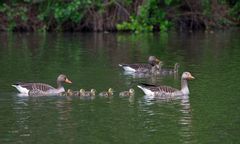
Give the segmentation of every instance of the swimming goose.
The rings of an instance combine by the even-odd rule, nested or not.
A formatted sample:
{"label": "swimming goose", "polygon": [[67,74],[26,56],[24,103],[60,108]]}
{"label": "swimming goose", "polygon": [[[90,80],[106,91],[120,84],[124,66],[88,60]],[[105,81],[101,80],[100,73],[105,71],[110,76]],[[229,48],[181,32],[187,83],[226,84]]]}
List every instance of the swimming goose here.
{"label": "swimming goose", "polygon": [[159,63],[161,61],[154,56],[149,56],[148,60],[148,64],[120,64],[118,65],[124,69],[124,71],[129,72],[135,73],[136,72],[141,72],[145,73],[150,71],[152,67]]}
{"label": "swimming goose", "polygon": [[159,75],[161,71],[162,62],[160,60],[159,64],[157,64],[153,66],[149,69],[143,69],[145,68],[141,69],[143,68],[138,69],[138,71],[134,72],[130,72],[124,71],[124,75],[129,75],[133,77],[134,78],[146,78]]}
{"label": "swimming goose", "polygon": [[135,93],[133,88],[129,89],[128,91],[124,91],[119,93],[119,96],[133,96],[134,94]]}
{"label": "swimming goose", "polygon": [[157,97],[155,98],[162,97],[172,97],[177,96],[188,95],[189,93],[188,85],[187,81],[190,80],[194,79],[194,77],[189,72],[185,72],[182,74],[181,81],[181,90],[176,89],[168,86],[158,86],[146,84],[138,85],[139,88],[148,96]]}
{"label": "swimming goose", "polygon": [[84,89],[80,89],[79,93],[80,91],[80,96],[88,97],[93,96],[95,96],[96,92],[96,90],[94,89],[89,90],[91,91],[85,91]]}
{"label": "swimming goose", "polygon": [[108,97],[108,96],[112,96],[114,91],[113,90],[112,88],[109,88],[108,91],[104,91],[100,93],[99,92],[99,96]]}
{"label": "swimming goose", "polygon": [[[65,90],[63,86],[62,86],[64,82],[67,83],[72,83],[65,75],[61,74],[60,74],[57,79],[57,88],[55,88],[47,84],[41,83],[18,83],[11,85],[16,88],[20,93],[29,95],[29,94],[36,96],[36,94],[45,95],[54,95],[59,94],[66,91]],[[30,93],[29,92],[30,90]]]}

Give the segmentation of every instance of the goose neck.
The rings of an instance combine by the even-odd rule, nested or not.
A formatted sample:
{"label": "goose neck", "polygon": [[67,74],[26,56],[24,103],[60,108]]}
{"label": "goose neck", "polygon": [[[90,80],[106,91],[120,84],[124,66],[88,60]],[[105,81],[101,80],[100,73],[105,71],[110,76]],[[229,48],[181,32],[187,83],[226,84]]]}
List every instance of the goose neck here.
{"label": "goose neck", "polygon": [[174,72],[178,72],[178,67],[176,65],[174,68]]}
{"label": "goose neck", "polygon": [[63,87],[62,82],[58,81],[57,82],[57,88],[59,89]]}
{"label": "goose neck", "polygon": [[181,81],[181,91],[182,91],[184,95],[188,95],[189,93],[188,84],[187,80],[182,78]]}

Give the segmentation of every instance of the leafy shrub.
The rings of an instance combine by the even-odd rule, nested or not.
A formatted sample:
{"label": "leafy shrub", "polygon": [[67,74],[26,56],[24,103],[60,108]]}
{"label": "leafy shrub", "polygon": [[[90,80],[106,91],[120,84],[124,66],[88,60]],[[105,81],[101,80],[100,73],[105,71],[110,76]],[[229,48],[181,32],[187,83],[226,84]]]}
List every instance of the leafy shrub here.
{"label": "leafy shrub", "polygon": [[4,13],[6,15],[8,24],[8,28],[7,26],[8,31],[12,31],[17,24],[16,20],[20,21],[21,22],[26,22],[28,20],[27,13],[27,8],[25,7],[19,6],[15,4],[14,4],[11,6],[8,5],[4,3],[1,5],[0,6],[0,13]]}
{"label": "leafy shrub", "polygon": [[157,0],[150,0],[148,1],[140,7],[140,11],[139,15],[133,16],[130,17],[130,21],[128,22],[124,22],[120,24],[117,25],[117,29],[120,30],[128,30],[136,32],[136,33],[141,32],[150,32],[154,30],[167,31],[171,26],[171,25],[170,21],[167,20],[166,15],[166,14],[163,7],[165,6],[169,6],[172,2],[172,0],[165,0],[163,4],[162,4]]}

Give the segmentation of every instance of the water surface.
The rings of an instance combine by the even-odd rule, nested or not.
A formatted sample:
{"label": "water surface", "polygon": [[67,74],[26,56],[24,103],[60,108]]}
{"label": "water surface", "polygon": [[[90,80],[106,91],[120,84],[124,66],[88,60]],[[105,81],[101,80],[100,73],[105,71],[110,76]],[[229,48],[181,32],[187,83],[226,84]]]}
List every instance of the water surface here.
{"label": "water surface", "polygon": [[[239,92],[240,50],[240,31],[236,29],[227,31],[220,31],[213,34],[199,33],[142,34],[136,35],[132,34],[90,33],[48,33],[44,34],[30,33],[0,33],[0,39],[0,124],[0,143],[105,143],[137,143],[240,143],[239,133],[240,129],[240,99]],[[70,85],[66,84],[65,89],[71,88],[77,90],[81,88],[89,89],[94,88],[99,92],[112,87],[116,92],[112,98],[96,98],[92,100],[64,97],[40,97],[36,98],[26,97],[19,97],[16,90],[10,84],[20,81],[29,82],[43,82],[55,86],[56,78],[60,73],[65,73],[74,83]],[[176,62],[180,63],[180,71],[178,79],[172,76],[152,78],[135,78],[128,75],[124,75],[122,70],[118,67],[119,63],[145,62],[149,55],[155,55],[167,65],[171,66]],[[180,84],[179,77],[183,71],[189,71],[197,78],[193,81],[189,82],[190,96],[180,100],[156,101],[147,99],[142,92],[135,86],[141,82],[168,85],[179,88]],[[118,96],[118,92],[134,87],[136,93],[133,98],[122,98]]]}

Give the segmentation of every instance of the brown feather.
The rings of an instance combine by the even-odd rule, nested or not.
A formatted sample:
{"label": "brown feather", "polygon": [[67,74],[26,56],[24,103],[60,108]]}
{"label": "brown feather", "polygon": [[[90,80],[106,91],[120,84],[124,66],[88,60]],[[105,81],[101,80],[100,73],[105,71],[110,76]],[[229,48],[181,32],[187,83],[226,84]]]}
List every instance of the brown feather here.
{"label": "brown feather", "polygon": [[167,86],[145,86],[145,87],[154,92],[158,92],[171,93],[178,91],[180,90]]}
{"label": "brown feather", "polygon": [[55,88],[47,84],[41,83],[19,83],[20,86],[25,88],[29,90],[37,89],[43,91],[47,91],[51,89],[55,89]]}

